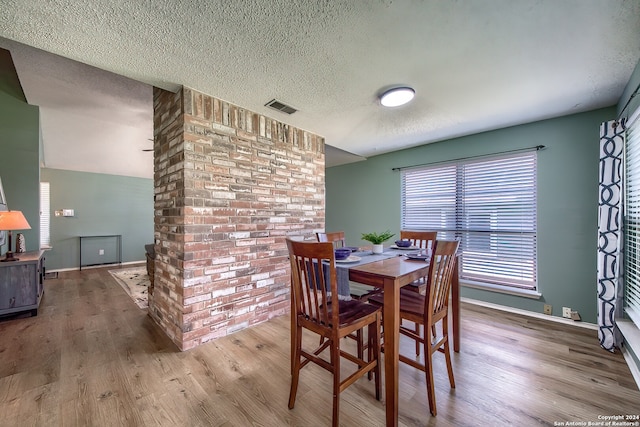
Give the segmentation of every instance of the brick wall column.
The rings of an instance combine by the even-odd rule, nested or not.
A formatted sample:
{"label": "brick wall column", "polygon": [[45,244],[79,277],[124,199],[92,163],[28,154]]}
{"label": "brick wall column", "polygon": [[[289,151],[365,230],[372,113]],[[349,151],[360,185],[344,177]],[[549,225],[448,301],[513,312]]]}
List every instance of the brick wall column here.
{"label": "brick wall column", "polygon": [[154,279],[154,294],[149,296],[149,314],[161,327],[170,338],[182,349],[184,317],[184,222],[185,218],[184,193],[185,189],[184,168],[184,109],[182,92],[174,93],[154,88],[154,236],[156,251]]}
{"label": "brick wall column", "polygon": [[184,87],[176,95],[156,88],[154,92],[155,176],[155,236],[157,253],[154,295],[150,299],[150,314],[183,351],[215,338],[226,335],[288,312],[290,308],[289,272],[285,236],[302,235],[312,239],[314,232],[324,230],[324,138]]}

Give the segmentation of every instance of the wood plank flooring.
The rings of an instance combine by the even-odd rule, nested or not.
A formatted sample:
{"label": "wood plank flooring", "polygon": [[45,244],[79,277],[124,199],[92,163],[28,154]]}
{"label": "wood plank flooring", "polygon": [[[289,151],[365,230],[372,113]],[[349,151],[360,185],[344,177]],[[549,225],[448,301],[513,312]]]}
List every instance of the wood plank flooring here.
{"label": "wood plank flooring", "polygon": [[[145,313],[130,299],[104,268],[62,273],[57,278],[45,281],[45,294],[37,317],[21,316],[0,320],[0,426],[316,426],[331,425],[331,379],[327,372],[313,365],[303,369],[295,409],[287,409],[290,378],[289,343],[289,317],[285,316],[181,353]],[[599,348],[595,331],[463,304],[461,352],[453,355],[456,389],[450,391],[443,358],[436,355],[435,367],[438,417],[429,416],[424,375],[405,364],[400,366],[400,426],[553,426],[561,423],[598,422],[601,416],[640,414],[640,393],[621,354],[611,354]],[[375,400],[372,382],[362,379],[341,394],[340,422],[345,426],[384,426],[384,404]],[[414,344],[403,340],[401,351],[410,355]],[[344,340],[344,347],[353,346],[353,340]]]}

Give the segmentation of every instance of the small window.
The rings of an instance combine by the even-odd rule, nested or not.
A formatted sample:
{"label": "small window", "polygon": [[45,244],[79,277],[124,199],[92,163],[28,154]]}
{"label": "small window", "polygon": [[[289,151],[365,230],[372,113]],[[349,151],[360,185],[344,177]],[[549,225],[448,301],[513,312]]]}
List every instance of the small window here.
{"label": "small window", "polygon": [[40,185],[40,249],[46,249],[50,248],[50,184],[47,182],[41,182]]}

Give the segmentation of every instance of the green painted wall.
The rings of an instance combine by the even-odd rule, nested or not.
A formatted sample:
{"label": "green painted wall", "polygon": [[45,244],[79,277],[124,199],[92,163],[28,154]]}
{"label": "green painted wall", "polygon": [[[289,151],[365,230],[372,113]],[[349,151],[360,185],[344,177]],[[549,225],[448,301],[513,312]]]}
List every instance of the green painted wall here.
{"label": "green painted wall", "polygon": [[[153,243],[154,221],[153,201],[154,187],[153,180],[147,179],[43,168],[41,172],[41,181],[50,183],[51,211],[51,244],[53,249],[47,253],[47,267],[49,271],[79,267],[79,236],[122,235],[122,262],[145,261],[144,244]],[[83,264],[107,262],[113,259],[113,241],[84,241]],[[54,216],[54,211],[63,209],[74,209],[75,217]],[[105,254],[99,257],[98,252],[100,248],[105,249]]]}
{"label": "green painted wall", "polygon": [[[0,174],[9,210],[21,210],[31,227],[31,230],[14,231],[13,245],[15,245],[15,237],[17,233],[24,233],[27,251],[37,250],[39,246],[39,168],[40,163],[39,136],[39,109],[5,92],[0,91]],[[8,245],[4,245],[0,250],[1,255],[5,253]]]}
{"label": "green painted wall", "polygon": [[545,144],[545,149],[538,152],[538,288],[543,297],[535,299],[463,287],[461,296],[522,309],[542,313],[544,304],[552,304],[554,316],[561,316],[562,307],[566,306],[578,311],[584,321],[596,323],[597,186],[598,178],[599,125],[603,121],[615,118],[617,110],[613,107],[464,137],[372,157],[365,161],[326,169],[326,227],[328,231],[345,230],[348,245],[366,244],[360,240],[361,233],[389,229],[398,234],[400,227],[400,172],[392,172],[392,168],[494,153]]}
{"label": "green painted wall", "polygon": [[[37,250],[39,246],[39,184],[41,180],[51,182],[51,242],[53,249],[46,254],[46,264],[49,271],[79,267],[79,235],[122,234],[122,262],[144,261],[144,244],[153,243],[153,180],[146,179],[40,168],[40,159],[42,154],[38,107],[30,105],[10,93],[0,90],[0,174],[9,209],[22,211],[32,228],[28,230],[21,231],[25,236],[28,251]],[[63,208],[75,209],[76,216],[72,218],[54,217],[53,211]],[[107,242],[101,243],[105,248],[105,256],[96,258],[95,262],[112,259],[112,246]],[[0,249],[0,254],[5,254],[8,245],[3,245]],[[93,263],[91,259],[84,258],[82,263]],[[91,251],[91,242],[85,246]]]}

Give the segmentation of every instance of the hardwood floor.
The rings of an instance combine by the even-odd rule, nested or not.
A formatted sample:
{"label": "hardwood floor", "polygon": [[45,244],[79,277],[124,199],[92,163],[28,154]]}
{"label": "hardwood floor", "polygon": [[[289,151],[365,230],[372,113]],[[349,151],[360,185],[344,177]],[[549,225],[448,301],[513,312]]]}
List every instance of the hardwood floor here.
{"label": "hardwood floor", "polygon": [[[287,409],[290,376],[288,315],[181,353],[142,310],[137,307],[105,269],[92,269],[58,274],[59,278],[45,281],[45,293],[38,316],[12,318],[0,320],[0,425],[7,426],[283,426],[312,426],[331,425],[331,381],[329,373],[311,364],[303,369],[295,409]],[[564,422],[599,422],[601,416],[640,414],[640,393],[621,354],[611,354],[599,348],[594,331],[463,304],[461,353],[452,355],[457,389],[450,391],[443,357],[434,354],[438,417],[429,416],[424,374],[400,364],[400,426],[551,426]],[[341,394],[340,422],[346,426],[384,426],[384,404],[375,400],[373,383],[362,379]],[[401,351],[411,355],[413,343],[403,341]],[[345,339],[344,346],[353,346],[353,341]]]}

